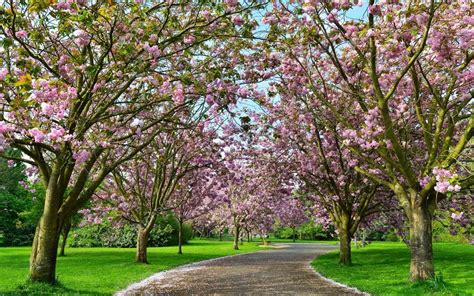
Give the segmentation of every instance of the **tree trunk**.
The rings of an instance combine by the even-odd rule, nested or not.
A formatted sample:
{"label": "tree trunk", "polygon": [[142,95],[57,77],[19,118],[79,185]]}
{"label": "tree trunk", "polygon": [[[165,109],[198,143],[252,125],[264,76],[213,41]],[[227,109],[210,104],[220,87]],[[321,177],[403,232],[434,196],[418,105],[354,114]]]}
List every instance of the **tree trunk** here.
{"label": "tree trunk", "polygon": [[136,251],[136,261],[140,263],[144,263],[146,264],[148,263],[147,258],[147,247],[149,235],[149,230],[140,226],[138,230],[137,244]]}
{"label": "tree trunk", "polygon": [[219,241],[222,241],[222,232],[224,231],[220,230],[219,231]]}
{"label": "tree trunk", "polygon": [[425,204],[411,209],[409,216],[410,226],[410,244],[411,254],[410,277],[412,281],[417,281],[431,279],[434,275],[433,255],[432,244],[432,215],[428,208],[428,205]]}
{"label": "tree trunk", "polygon": [[179,225],[178,242],[178,254],[182,254],[182,250],[183,236],[183,223],[180,219],[179,221]]}
{"label": "tree trunk", "polygon": [[68,222],[64,224],[62,231],[62,239],[59,256],[65,256],[65,248],[67,241],[68,235],[70,231],[71,227],[71,221],[68,221]]}
{"label": "tree trunk", "polygon": [[57,188],[56,186],[52,186],[52,188],[48,188],[46,193],[43,213],[36,228],[30,259],[29,279],[34,282],[43,282],[53,284],[56,279],[55,274],[59,240],[61,227],[58,215],[59,203]]}
{"label": "tree trunk", "polygon": [[238,244],[240,235],[240,227],[236,226],[235,229],[235,234],[233,248],[235,250],[239,250]]}
{"label": "tree trunk", "polygon": [[296,229],[294,228],[292,228],[293,232],[292,238],[293,242],[296,242]]}
{"label": "tree trunk", "polygon": [[352,264],[351,253],[351,238],[350,231],[341,227],[341,228],[337,230],[339,231],[340,249],[339,264],[341,264],[347,266]]}
{"label": "tree trunk", "polygon": [[247,233],[247,242],[250,242],[251,240],[250,236],[250,232],[248,230]]}

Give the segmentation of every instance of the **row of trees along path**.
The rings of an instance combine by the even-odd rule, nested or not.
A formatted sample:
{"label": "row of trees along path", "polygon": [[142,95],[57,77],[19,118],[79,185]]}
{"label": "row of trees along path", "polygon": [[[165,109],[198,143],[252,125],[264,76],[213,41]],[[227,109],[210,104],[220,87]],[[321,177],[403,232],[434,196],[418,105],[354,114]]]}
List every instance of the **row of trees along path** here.
{"label": "row of trees along path", "polygon": [[196,227],[207,227],[221,232],[227,227],[235,233],[234,249],[243,231],[266,236],[277,223],[294,228],[310,219],[335,225],[340,239],[340,264],[351,265],[350,242],[359,227],[380,218],[398,225],[405,223],[409,230],[407,242],[411,250],[410,276],[413,281],[430,279],[434,274],[432,243],[432,221],[435,210],[449,202],[452,209],[470,201],[463,196],[474,185],[474,174],[467,162],[473,158],[472,137],[474,133],[473,96],[474,21],[472,3],[378,1],[369,0],[366,14],[357,15],[359,1],[281,1],[277,2],[225,0],[221,2],[127,2],[74,0],[54,2],[34,1],[25,2],[7,1],[0,11],[1,58],[0,63],[0,156],[14,163],[24,162],[46,190],[43,212],[36,229],[30,261],[30,280],[54,284],[57,252],[61,232],[67,234],[74,216],[91,201],[91,207],[81,211],[91,222],[107,218],[137,226],[137,261],[147,263],[147,241],[159,214],[174,210],[180,226],[180,254],[183,222],[192,221]]}

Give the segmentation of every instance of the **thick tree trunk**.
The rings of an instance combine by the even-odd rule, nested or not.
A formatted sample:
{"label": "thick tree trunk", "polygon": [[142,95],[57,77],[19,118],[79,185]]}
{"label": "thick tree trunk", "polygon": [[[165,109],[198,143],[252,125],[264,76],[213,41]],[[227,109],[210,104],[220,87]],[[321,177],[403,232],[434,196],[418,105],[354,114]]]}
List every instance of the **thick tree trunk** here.
{"label": "thick tree trunk", "polygon": [[292,228],[293,232],[292,238],[293,242],[296,242],[296,229],[294,228]]}
{"label": "thick tree trunk", "polygon": [[412,281],[417,281],[431,279],[434,275],[433,255],[432,244],[432,214],[429,210],[426,204],[411,209],[409,216],[410,226],[410,244],[411,254],[410,277]]}
{"label": "thick tree trunk", "polygon": [[251,240],[250,232],[248,230],[247,232],[247,242],[250,242]]}
{"label": "thick tree trunk", "polygon": [[178,254],[182,254],[182,250],[183,236],[183,223],[180,219],[179,223],[179,227],[178,240]]}
{"label": "thick tree trunk", "polygon": [[57,252],[59,241],[60,232],[57,228],[57,222],[52,222],[42,217],[40,222],[36,229],[35,235],[32,247],[32,251],[30,259],[30,272],[29,277],[31,281],[38,282],[43,282],[52,284],[55,283],[55,275],[57,256]]}
{"label": "thick tree trunk", "polygon": [[144,263],[146,264],[148,263],[147,258],[147,247],[149,236],[149,230],[145,228],[141,227],[139,227],[138,232],[137,242],[136,253],[136,261],[140,263]]}
{"label": "thick tree trunk", "polygon": [[55,274],[57,257],[61,226],[58,215],[59,203],[59,199],[57,195],[57,187],[53,186],[51,187],[54,189],[48,188],[46,193],[43,213],[36,228],[35,235],[32,247],[32,252],[30,258],[30,264],[29,277],[31,281],[38,282],[43,282],[53,284],[56,279]]}
{"label": "thick tree trunk", "polygon": [[239,243],[240,231],[240,227],[236,226],[235,229],[235,234],[233,248],[235,250],[239,250],[238,241]]}
{"label": "thick tree trunk", "polygon": [[339,263],[340,264],[347,266],[352,264],[351,253],[351,238],[350,231],[346,229],[342,228],[341,228],[337,230],[339,231],[340,248]]}
{"label": "thick tree trunk", "polygon": [[219,241],[222,241],[222,230],[219,230]]}
{"label": "thick tree trunk", "polygon": [[65,248],[67,241],[68,235],[70,231],[71,227],[71,223],[69,220],[68,222],[64,224],[62,231],[62,239],[59,256],[65,256]]}

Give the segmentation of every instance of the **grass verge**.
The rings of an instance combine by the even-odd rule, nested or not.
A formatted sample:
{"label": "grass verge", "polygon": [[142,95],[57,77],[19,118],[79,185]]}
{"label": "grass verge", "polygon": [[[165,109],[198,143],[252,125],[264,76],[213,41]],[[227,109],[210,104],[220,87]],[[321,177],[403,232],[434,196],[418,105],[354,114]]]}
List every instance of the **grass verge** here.
{"label": "grass verge", "polygon": [[28,272],[28,264],[31,247],[14,247],[0,248],[0,295],[9,294],[19,295],[58,294],[80,294],[109,295],[155,273],[185,264],[230,255],[263,250],[254,243],[244,243],[238,251],[233,250],[231,242],[226,242],[199,240],[194,240],[183,247],[183,255],[178,255],[176,246],[169,247],[149,248],[148,259],[150,263],[146,265],[134,263],[135,249],[123,248],[72,248],[66,249],[66,257],[58,257],[57,271],[58,285],[53,286],[41,284],[30,284],[26,283]]}
{"label": "grass verge", "polygon": [[437,274],[442,276],[443,281],[447,285],[440,284],[437,290],[432,288],[441,282],[440,281],[414,284],[409,281],[410,251],[403,243],[375,242],[364,248],[354,249],[352,254],[353,266],[347,267],[338,265],[338,251],[334,251],[318,257],[312,263],[313,267],[324,276],[339,282],[369,293],[375,295],[474,295],[474,246],[465,244],[445,243],[434,243],[434,261]]}

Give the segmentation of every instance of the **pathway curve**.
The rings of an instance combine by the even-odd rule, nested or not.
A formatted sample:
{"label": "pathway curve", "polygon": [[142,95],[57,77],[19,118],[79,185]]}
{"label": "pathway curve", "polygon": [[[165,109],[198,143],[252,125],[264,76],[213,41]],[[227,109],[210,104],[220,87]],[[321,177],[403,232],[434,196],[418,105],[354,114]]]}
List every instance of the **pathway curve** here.
{"label": "pathway curve", "polygon": [[199,262],[156,274],[117,293],[117,295],[363,295],[355,289],[348,288],[328,280],[315,273],[309,263],[317,256],[336,248],[335,246],[320,244],[305,244],[277,244],[275,249],[260,252],[226,257]]}

